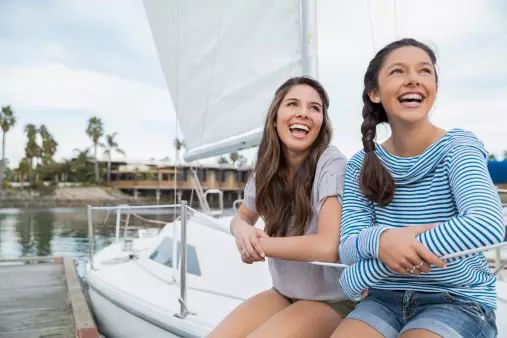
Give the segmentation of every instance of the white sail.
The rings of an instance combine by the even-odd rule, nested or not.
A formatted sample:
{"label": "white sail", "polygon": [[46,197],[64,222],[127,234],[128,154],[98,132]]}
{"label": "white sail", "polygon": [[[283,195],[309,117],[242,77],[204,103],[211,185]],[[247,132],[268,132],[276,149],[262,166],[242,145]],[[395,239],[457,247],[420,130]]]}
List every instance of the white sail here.
{"label": "white sail", "polygon": [[307,41],[301,36],[316,39],[316,34],[312,35],[302,30],[300,0],[275,1],[271,0],[240,1],[232,0],[145,0],[144,5],[161,64],[187,148],[184,156],[187,161],[220,154],[256,145],[259,143],[268,106],[276,87],[288,78],[295,75],[308,74],[308,66],[303,64],[303,55],[312,57],[317,54],[308,53],[306,47]]}

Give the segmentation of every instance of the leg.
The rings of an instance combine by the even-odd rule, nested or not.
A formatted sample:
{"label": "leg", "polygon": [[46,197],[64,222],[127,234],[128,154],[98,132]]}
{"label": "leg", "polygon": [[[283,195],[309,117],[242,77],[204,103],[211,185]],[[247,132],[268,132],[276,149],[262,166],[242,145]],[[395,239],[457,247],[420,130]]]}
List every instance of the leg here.
{"label": "leg", "polygon": [[248,338],[267,338],[271,337],[276,338],[296,338],[300,337],[304,338],[321,337],[329,337],[333,331],[339,324],[342,319],[338,313],[330,306],[324,302],[300,300],[274,315],[267,321],[248,336]]}
{"label": "leg", "polygon": [[353,319],[345,319],[336,329],[332,334],[331,338],[367,338],[384,338],[385,336],[375,329],[371,327],[367,324],[359,320]]}
{"label": "leg", "polygon": [[249,299],[241,304],[228,315],[208,336],[208,338],[241,338],[245,337],[261,325],[278,312],[284,309],[290,305],[289,301],[284,297],[274,290],[270,289],[260,293]]}
{"label": "leg", "polygon": [[417,337],[430,338],[440,337],[451,338],[493,338],[497,336],[494,310],[491,308],[486,308],[475,302],[461,299],[446,293],[430,295],[434,298],[439,297],[442,303],[431,303],[424,305],[420,298],[419,302],[423,305],[420,311],[413,317],[410,320],[400,332],[400,337],[405,338],[413,338]]}
{"label": "leg", "polygon": [[422,329],[411,329],[406,331],[398,337],[402,338],[440,338],[441,336],[434,333],[430,331]]}
{"label": "leg", "polygon": [[360,302],[351,313],[347,315],[346,319],[337,327],[331,338],[396,338],[402,327],[400,320],[402,316],[400,312],[398,303],[400,292],[395,291],[379,290],[371,289],[367,297]]}

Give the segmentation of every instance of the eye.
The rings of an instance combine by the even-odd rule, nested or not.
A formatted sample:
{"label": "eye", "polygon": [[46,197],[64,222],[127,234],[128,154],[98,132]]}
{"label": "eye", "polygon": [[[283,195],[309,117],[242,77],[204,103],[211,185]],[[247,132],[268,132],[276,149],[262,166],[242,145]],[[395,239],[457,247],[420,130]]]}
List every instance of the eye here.
{"label": "eye", "polygon": [[288,108],[289,107],[297,106],[297,105],[296,101],[289,101],[287,104]]}
{"label": "eye", "polygon": [[310,108],[314,111],[319,112],[321,111],[320,107],[317,105],[312,105]]}
{"label": "eye", "polygon": [[402,73],[402,69],[400,68],[396,68],[392,69],[389,73],[389,75],[397,74],[401,74]]}
{"label": "eye", "polygon": [[428,67],[425,67],[421,69],[421,72],[431,74],[433,73],[432,69]]}

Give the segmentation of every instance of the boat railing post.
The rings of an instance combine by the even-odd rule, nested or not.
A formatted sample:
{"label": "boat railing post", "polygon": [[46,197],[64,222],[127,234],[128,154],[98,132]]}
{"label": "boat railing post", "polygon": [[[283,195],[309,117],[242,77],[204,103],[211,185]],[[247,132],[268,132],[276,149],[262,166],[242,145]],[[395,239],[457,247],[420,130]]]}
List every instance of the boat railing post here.
{"label": "boat railing post", "polygon": [[129,221],[131,212],[131,210],[132,209],[128,208],[125,222],[124,231],[124,236],[123,234],[124,241],[127,238],[128,230]]}
{"label": "boat railing post", "polygon": [[179,300],[180,304],[180,313],[175,314],[175,316],[183,320],[189,313],[186,303],[186,283],[187,261],[187,202],[183,200],[181,202],[181,206],[180,225],[181,223],[180,236],[181,249],[180,258],[180,296]]}
{"label": "boat railing post", "polygon": [[498,280],[503,280],[503,277],[501,273],[500,273],[503,269],[505,265],[505,262],[502,261],[501,252],[501,248],[497,248],[496,250],[495,248],[495,270],[497,277]]}
{"label": "boat railing post", "polygon": [[118,243],[119,241],[120,228],[121,216],[121,207],[118,207],[116,215],[116,221],[115,238],[115,242]]}
{"label": "boat railing post", "polygon": [[95,244],[94,228],[93,224],[92,215],[92,209],[91,205],[87,205],[88,225],[88,232],[89,248],[89,252],[90,258],[89,256],[91,270],[92,269],[93,271],[95,269],[94,264]]}

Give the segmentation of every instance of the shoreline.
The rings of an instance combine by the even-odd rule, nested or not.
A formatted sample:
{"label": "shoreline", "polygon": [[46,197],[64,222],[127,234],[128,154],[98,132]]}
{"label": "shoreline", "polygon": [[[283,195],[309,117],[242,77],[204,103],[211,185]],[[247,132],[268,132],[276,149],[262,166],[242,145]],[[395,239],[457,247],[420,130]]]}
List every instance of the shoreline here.
{"label": "shoreline", "polygon": [[44,208],[67,207],[87,207],[88,205],[99,206],[126,204],[132,205],[149,204],[156,204],[157,202],[154,198],[146,197],[140,197],[136,198],[106,187],[95,187],[73,187],[57,188],[52,194],[42,194],[38,191],[34,190],[21,190],[11,189],[4,191],[3,196],[0,196],[0,208]]}

